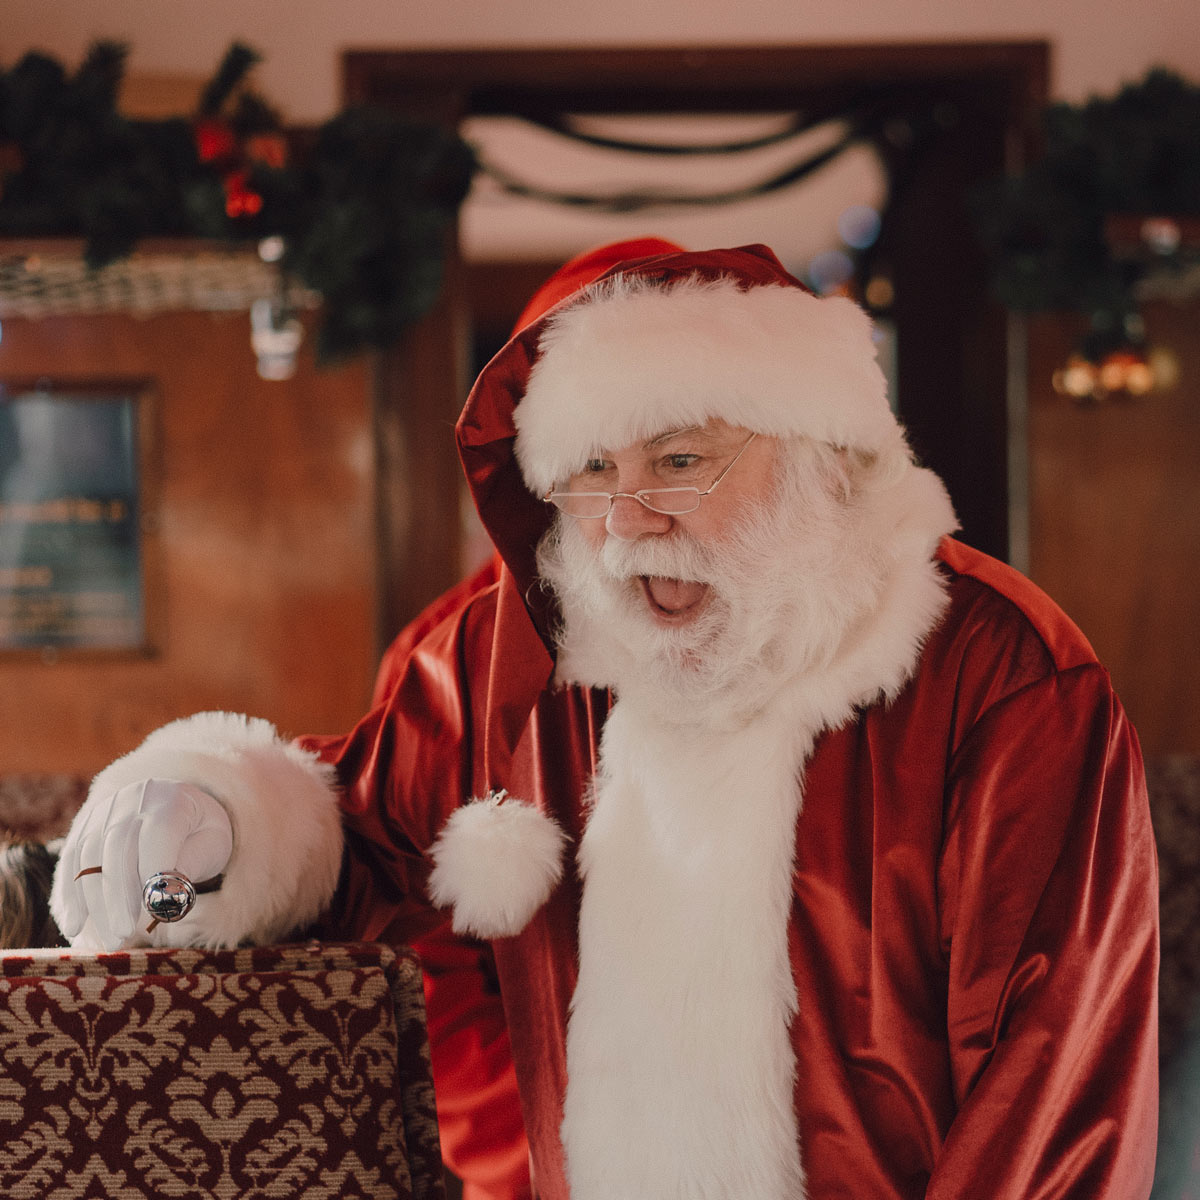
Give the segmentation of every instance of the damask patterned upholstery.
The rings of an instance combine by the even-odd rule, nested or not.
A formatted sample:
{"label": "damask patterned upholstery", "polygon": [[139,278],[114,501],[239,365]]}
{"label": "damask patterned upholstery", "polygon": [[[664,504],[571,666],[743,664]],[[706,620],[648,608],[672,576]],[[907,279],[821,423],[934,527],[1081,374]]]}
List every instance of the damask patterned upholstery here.
{"label": "damask patterned upholstery", "polygon": [[165,1197],[229,1200],[304,1197],[308,1200],[441,1200],[444,1194],[419,965],[413,955],[376,945],[305,944],[223,951],[145,950],[90,957],[63,951],[11,951],[0,956],[0,1195],[16,1200],[136,1200]]}
{"label": "damask patterned upholstery", "polygon": [[1196,1200],[1200,1195],[1200,757],[1171,754],[1147,760],[1147,777],[1159,856],[1162,964],[1160,974],[1160,1062],[1162,1068],[1158,1157],[1153,1200]]}

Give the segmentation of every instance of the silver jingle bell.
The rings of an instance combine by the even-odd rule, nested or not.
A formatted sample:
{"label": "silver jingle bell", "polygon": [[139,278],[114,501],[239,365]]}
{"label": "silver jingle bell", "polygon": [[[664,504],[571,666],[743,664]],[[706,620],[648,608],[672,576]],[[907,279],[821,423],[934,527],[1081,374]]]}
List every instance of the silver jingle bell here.
{"label": "silver jingle bell", "polygon": [[166,923],[176,922],[184,918],[195,904],[197,892],[189,877],[174,871],[162,871],[154,874],[147,878],[143,886],[142,899],[145,909],[155,920]]}

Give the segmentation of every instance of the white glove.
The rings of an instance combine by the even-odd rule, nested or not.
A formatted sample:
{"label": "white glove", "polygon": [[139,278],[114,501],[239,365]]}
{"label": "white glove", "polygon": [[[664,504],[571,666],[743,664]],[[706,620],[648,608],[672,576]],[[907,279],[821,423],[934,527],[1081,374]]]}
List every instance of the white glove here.
{"label": "white glove", "polygon": [[157,872],[175,871],[197,884],[221,875],[233,854],[232,823],[221,803],[195,785],[169,780],[149,779],[126,785],[110,795],[92,795],[77,814],[65,841],[52,888],[51,906],[65,938],[82,947],[90,929],[101,949],[109,951],[148,943],[152,919],[142,905],[144,881]]}

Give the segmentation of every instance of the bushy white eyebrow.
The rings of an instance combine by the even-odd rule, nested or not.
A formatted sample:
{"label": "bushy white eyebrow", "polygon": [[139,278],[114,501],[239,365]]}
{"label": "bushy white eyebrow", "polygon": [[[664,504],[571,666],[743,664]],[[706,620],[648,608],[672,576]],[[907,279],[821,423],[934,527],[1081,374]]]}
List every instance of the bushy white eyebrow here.
{"label": "bushy white eyebrow", "polygon": [[[650,452],[673,439],[682,436],[697,435],[709,441],[720,441],[722,436],[704,424],[696,424],[667,430],[641,443],[639,448],[645,452]],[[605,448],[596,451],[589,455],[587,462],[605,460],[613,452],[609,449]]]}
{"label": "bushy white eyebrow", "polygon": [[642,444],[642,450],[651,450],[664,443],[678,436],[705,432],[705,427],[701,425],[694,425],[666,431]]}

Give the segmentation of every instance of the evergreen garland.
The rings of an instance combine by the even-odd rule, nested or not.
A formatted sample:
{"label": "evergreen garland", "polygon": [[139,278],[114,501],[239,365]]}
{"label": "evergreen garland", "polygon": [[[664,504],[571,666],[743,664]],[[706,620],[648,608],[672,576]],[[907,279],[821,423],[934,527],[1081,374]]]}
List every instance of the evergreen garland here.
{"label": "evergreen garland", "polygon": [[1001,302],[1016,311],[1075,310],[1092,314],[1096,332],[1088,351],[1094,357],[1127,337],[1127,327],[1135,323],[1137,286],[1150,272],[1183,269],[1189,256],[1128,255],[1108,243],[1105,224],[1114,215],[1200,217],[1200,89],[1171,72],[1158,68],[1110,98],[1094,98],[1082,105],[1052,104],[1044,114],[1045,154],[1020,175],[993,184],[976,199],[980,236],[992,259],[994,289]]}
{"label": "evergreen garland", "polygon": [[259,55],[245,45],[233,44],[205,89],[195,114],[158,121],[126,119],[116,107],[127,51],[123,44],[99,42],[72,75],[46,54],[30,53],[0,75],[0,237],[81,236],[88,265],[96,269],[130,254],[141,238],[200,237],[250,245],[273,234],[285,238],[283,269],[325,300],[317,353],[325,361],[394,342],[404,328],[430,308],[441,289],[445,234],[468,190],[476,166],[472,151],[451,130],[412,122],[383,109],[345,109],[305,140],[286,135],[277,113],[243,83]]}
{"label": "evergreen garland", "polygon": [[[98,268],[128,255],[144,237],[198,237],[248,245],[277,234],[286,242],[282,270],[324,298],[317,354],[326,361],[391,343],[435,302],[442,283],[445,234],[479,167],[471,149],[451,130],[407,120],[385,109],[347,108],[305,139],[286,134],[277,113],[244,83],[259,55],[247,46],[233,44],[204,90],[195,114],[154,121],[125,118],[116,107],[128,49],[117,42],[98,42],[73,74],[49,56],[30,52],[0,76],[0,237],[82,237],[89,266]],[[1165,256],[1119,254],[1105,237],[1105,222],[1115,214],[1200,218],[1200,88],[1160,68],[1109,98],[1049,106],[1044,115],[1045,153],[1021,175],[992,183],[975,198],[980,237],[992,260],[994,293],[1014,311],[1075,310],[1092,314],[1094,329],[1087,353],[1096,358],[1126,341],[1136,320],[1138,284],[1151,272],[1180,269],[1194,261],[1187,251]]]}

